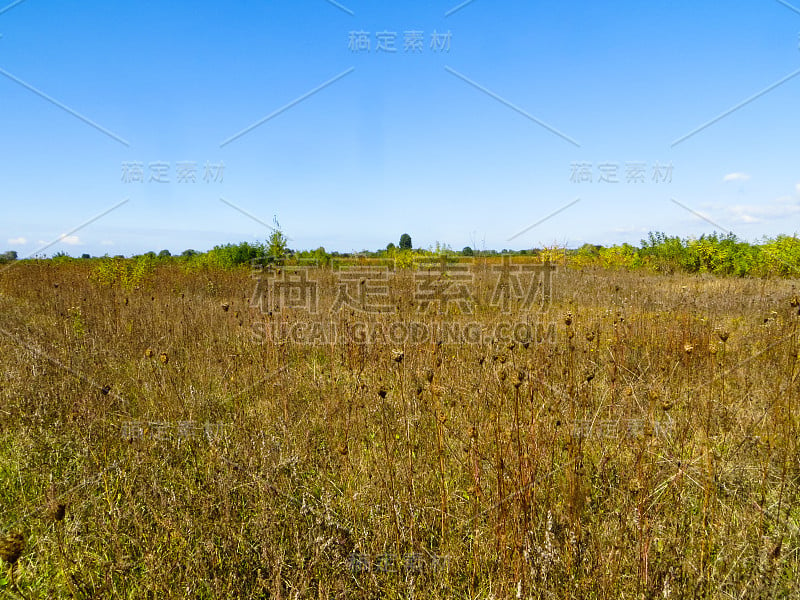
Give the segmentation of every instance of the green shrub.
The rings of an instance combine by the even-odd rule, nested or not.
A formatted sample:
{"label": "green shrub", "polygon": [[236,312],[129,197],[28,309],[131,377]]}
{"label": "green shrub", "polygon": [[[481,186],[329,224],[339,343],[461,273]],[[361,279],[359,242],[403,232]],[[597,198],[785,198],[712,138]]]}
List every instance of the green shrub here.
{"label": "green shrub", "polygon": [[92,270],[89,278],[98,285],[112,287],[117,286],[127,291],[142,286],[155,271],[155,260],[147,255],[129,259],[118,257],[102,259]]}

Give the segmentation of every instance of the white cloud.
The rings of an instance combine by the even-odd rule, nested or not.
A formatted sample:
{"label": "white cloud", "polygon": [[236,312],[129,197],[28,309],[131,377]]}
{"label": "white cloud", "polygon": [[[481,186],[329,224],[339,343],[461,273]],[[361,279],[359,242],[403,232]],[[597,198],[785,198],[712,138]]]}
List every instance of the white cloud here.
{"label": "white cloud", "polygon": [[782,196],[771,202],[763,204],[735,205],[728,207],[725,209],[732,221],[745,224],[760,223],[767,221],[782,220],[800,215],[800,203],[795,199],[789,196]]}
{"label": "white cloud", "polygon": [[737,172],[727,174],[723,177],[723,181],[726,182],[738,181],[742,182],[750,180],[750,175],[745,173]]}
{"label": "white cloud", "polygon": [[70,245],[81,245],[81,241],[77,235],[71,235],[61,234],[59,237],[59,241],[65,244]]}
{"label": "white cloud", "polygon": [[795,190],[798,195],[800,195],[800,183],[797,183],[795,187]]}
{"label": "white cloud", "polygon": [[26,245],[28,240],[24,237],[18,237],[16,238],[12,238],[8,239],[8,244],[15,245]]}
{"label": "white cloud", "polygon": [[743,214],[738,217],[735,221],[739,223],[750,224],[760,223],[764,220],[753,216],[749,214]]}
{"label": "white cloud", "polygon": [[641,227],[619,227],[612,230],[613,233],[618,234],[638,234],[645,233],[649,231],[649,229]]}
{"label": "white cloud", "polygon": [[101,245],[106,246],[113,246],[114,244],[114,242],[109,240],[103,240],[102,242],[101,240]]}

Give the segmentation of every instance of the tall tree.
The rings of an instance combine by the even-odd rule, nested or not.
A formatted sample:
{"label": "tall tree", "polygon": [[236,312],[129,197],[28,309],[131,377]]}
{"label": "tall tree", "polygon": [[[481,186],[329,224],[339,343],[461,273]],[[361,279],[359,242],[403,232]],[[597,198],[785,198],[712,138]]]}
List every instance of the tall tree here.
{"label": "tall tree", "polygon": [[274,217],[274,228],[267,241],[267,250],[268,256],[277,259],[283,258],[287,251],[288,240],[281,230],[277,217]]}
{"label": "tall tree", "polygon": [[412,241],[410,235],[406,233],[401,235],[399,242],[399,248],[402,250],[408,250],[412,249]]}

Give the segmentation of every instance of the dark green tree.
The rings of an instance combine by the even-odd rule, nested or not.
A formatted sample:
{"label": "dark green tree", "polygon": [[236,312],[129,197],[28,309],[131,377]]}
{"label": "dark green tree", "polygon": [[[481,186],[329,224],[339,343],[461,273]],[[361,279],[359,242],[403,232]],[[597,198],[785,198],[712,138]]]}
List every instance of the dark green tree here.
{"label": "dark green tree", "polygon": [[461,253],[463,256],[467,256],[470,257],[474,256],[474,252],[472,248],[469,246],[465,246],[467,247],[464,247]]}
{"label": "dark green tree", "polygon": [[410,235],[406,233],[401,235],[399,242],[399,248],[402,250],[412,250],[412,241]]}

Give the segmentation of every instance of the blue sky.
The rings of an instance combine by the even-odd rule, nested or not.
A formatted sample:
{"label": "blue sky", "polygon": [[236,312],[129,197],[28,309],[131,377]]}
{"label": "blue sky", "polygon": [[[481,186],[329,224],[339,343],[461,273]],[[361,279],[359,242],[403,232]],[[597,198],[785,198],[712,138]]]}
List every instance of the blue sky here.
{"label": "blue sky", "polygon": [[[564,244],[637,242],[653,229],[683,236],[728,230],[747,240],[800,231],[800,4],[769,0],[738,2],[564,2],[426,0],[401,2],[301,0],[278,2],[189,3],[10,0],[0,7],[0,203],[0,251],[103,255],[208,248],[220,243],[264,240],[275,216],[295,247],[346,251],[382,248],[408,231],[417,247],[442,242],[456,248],[525,248]],[[369,50],[351,44],[351,38],[369,42]]]}

